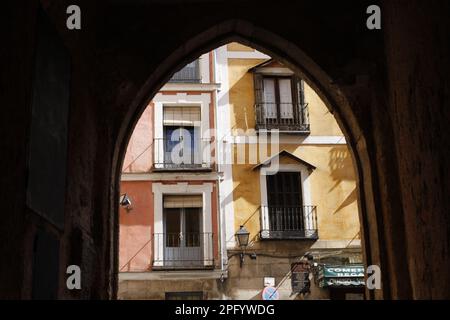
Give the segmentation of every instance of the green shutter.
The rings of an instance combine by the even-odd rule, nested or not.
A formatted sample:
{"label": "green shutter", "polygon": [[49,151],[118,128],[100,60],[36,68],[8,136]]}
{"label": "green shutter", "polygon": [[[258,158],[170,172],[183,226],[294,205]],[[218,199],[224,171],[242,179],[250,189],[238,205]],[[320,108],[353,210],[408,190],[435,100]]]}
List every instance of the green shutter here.
{"label": "green shutter", "polygon": [[305,101],[304,94],[304,81],[300,78],[298,76],[294,76],[293,78],[297,95],[296,96],[297,101],[300,105],[304,105]]}
{"label": "green shutter", "polygon": [[255,104],[258,104],[263,102],[263,78],[261,74],[259,74],[255,73],[253,77],[254,79],[255,98]]}
{"label": "green shutter", "polygon": [[309,124],[309,116],[305,100],[304,91],[304,81],[300,78],[296,76],[294,76],[295,89],[297,94],[296,94],[295,98],[297,99],[298,109],[299,110],[298,115],[298,119],[299,123],[304,124]]}
{"label": "green shutter", "polygon": [[263,81],[263,76],[260,74],[254,73],[253,76],[254,81],[255,101],[255,116],[256,124],[262,123],[264,120],[263,106],[262,103],[264,102]]}

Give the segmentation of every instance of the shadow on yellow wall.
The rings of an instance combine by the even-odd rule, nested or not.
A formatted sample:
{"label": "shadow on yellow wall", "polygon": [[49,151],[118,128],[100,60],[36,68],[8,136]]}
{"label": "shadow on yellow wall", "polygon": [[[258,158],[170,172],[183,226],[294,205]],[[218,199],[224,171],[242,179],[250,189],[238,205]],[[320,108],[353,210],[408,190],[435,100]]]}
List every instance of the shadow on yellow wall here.
{"label": "shadow on yellow wall", "polygon": [[229,83],[230,87],[229,92],[232,113],[233,113],[231,125],[237,129],[247,130],[255,128],[255,119],[254,106],[255,102],[254,95],[253,76],[248,70],[264,61],[261,59],[247,59],[243,60],[233,59],[229,61]]}
{"label": "shadow on yellow wall", "polygon": [[[341,182],[346,181],[354,181],[355,179],[353,167],[351,156],[348,148],[344,147],[336,147],[329,150],[330,155],[329,160],[330,175],[333,181],[334,181],[334,185],[330,188],[330,192],[334,190]],[[356,187],[354,187],[344,200],[334,212],[333,214],[335,214],[344,208],[352,204],[357,201],[357,196]]]}
{"label": "shadow on yellow wall", "polygon": [[231,89],[229,94],[239,96],[239,99],[233,99],[240,104],[239,105],[233,104],[233,108],[234,118],[237,123],[233,126],[237,129],[247,130],[255,128],[254,101],[253,96],[248,93],[253,93],[253,88],[250,74],[246,73],[243,77],[239,79]]}

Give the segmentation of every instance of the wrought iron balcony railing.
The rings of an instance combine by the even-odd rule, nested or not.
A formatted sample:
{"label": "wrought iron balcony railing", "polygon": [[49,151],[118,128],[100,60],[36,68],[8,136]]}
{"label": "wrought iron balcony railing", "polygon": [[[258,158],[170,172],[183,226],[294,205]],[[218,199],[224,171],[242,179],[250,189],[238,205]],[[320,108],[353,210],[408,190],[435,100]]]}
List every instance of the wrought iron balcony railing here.
{"label": "wrought iron balcony railing", "polygon": [[175,73],[172,77],[168,82],[171,83],[198,83],[201,81],[200,74],[199,59],[196,60],[188,64],[182,69]]}
{"label": "wrought iron balcony railing", "polygon": [[272,103],[262,102],[256,104],[255,108],[256,116],[256,130],[268,130],[277,129],[281,131],[285,131],[305,133],[309,133],[310,131],[309,115],[308,110],[308,104],[290,103]]}
{"label": "wrought iron balcony railing", "polygon": [[181,137],[177,140],[162,138],[154,138],[154,169],[171,170],[210,170],[212,166],[211,157],[214,147],[212,140],[210,138],[190,139],[184,139]]}
{"label": "wrought iron balcony railing", "polygon": [[214,233],[157,233],[153,235],[154,241],[154,248],[153,269],[209,269],[214,267],[214,252],[213,248],[214,242]]}
{"label": "wrought iron balcony railing", "polygon": [[316,206],[261,206],[261,223],[262,227],[260,233],[261,239],[318,239]]}

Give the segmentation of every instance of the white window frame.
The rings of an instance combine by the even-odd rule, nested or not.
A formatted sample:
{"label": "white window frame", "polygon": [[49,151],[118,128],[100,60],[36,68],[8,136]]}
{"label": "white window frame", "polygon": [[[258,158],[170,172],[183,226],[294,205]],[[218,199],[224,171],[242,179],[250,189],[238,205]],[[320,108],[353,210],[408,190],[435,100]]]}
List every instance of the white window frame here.
{"label": "white window frame", "polygon": [[[201,194],[203,203],[202,212],[202,233],[212,233],[212,209],[211,204],[213,187],[213,183],[205,183],[201,185],[190,185],[187,183],[170,184],[170,185],[159,183],[152,183],[152,190],[154,198],[154,215],[153,234],[164,234],[163,205],[163,196],[166,194],[175,195]],[[214,241],[212,241],[212,248],[204,246],[203,251],[204,266],[212,266],[214,259]],[[154,262],[154,267],[164,267],[163,257],[164,259],[164,246],[163,242],[159,243],[154,242],[154,252],[159,252],[160,260]]]}
{"label": "white window frame", "polygon": [[[154,133],[155,143],[158,143],[162,145],[154,145],[154,163],[164,163],[164,153],[157,150],[163,150],[164,127],[163,118],[164,106],[187,107],[200,107],[201,118],[200,129],[200,133],[199,135],[200,139],[210,139],[210,119],[209,115],[210,109],[211,97],[209,93],[204,93],[197,95],[189,95],[186,93],[178,93],[174,95],[164,95],[159,93],[153,98],[154,108]],[[206,159],[203,159],[208,151],[208,148],[205,153],[203,149],[201,156],[202,163],[205,163],[209,167],[211,163],[211,158],[210,153],[206,155]]]}
{"label": "white window frame", "polygon": [[[311,174],[310,169],[306,166],[302,164],[278,164],[278,172],[299,172],[301,181],[302,193],[302,206],[312,206],[311,197],[311,193],[310,178]],[[260,179],[261,201],[261,214],[263,219],[261,219],[261,230],[269,230],[269,214],[268,210],[267,181],[266,176],[274,173],[271,167],[262,167],[260,170]],[[313,229],[313,218],[310,216],[305,216],[305,229],[309,230]]]}

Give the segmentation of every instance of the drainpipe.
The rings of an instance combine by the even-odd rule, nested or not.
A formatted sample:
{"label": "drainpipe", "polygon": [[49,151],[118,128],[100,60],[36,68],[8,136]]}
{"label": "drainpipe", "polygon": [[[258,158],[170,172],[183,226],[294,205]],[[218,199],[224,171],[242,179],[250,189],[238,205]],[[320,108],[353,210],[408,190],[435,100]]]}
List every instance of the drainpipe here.
{"label": "drainpipe", "polygon": [[[223,235],[224,231],[223,224],[224,219],[223,218],[223,212],[220,199],[220,175],[217,181],[217,200],[216,198],[218,209],[219,236],[218,240],[220,253],[220,270],[224,273],[224,256],[223,258],[224,251]],[[215,138],[216,150],[218,151],[219,145],[218,140],[217,129],[217,125],[218,97],[217,93],[218,89],[215,89],[214,92],[215,97],[214,98],[215,103],[214,108],[214,118],[216,131]],[[212,66],[213,70],[213,82],[217,84],[217,70],[216,65],[217,61],[216,56],[216,48],[212,52],[212,57],[213,61],[210,65]],[[221,172],[221,168],[220,161],[217,161],[217,173]],[[218,153],[218,152],[215,152],[216,158]]]}
{"label": "drainpipe", "polygon": [[[217,195],[216,199],[217,203],[217,208],[219,209],[218,216],[218,238],[220,257],[220,270],[223,271],[224,264],[223,263],[223,250],[222,223],[223,221],[222,216],[222,212],[220,202],[220,176],[217,180]],[[217,137],[217,89],[215,89],[213,95],[214,93],[214,127],[216,130],[214,137],[214,142],[216,146],[216,150],[218,148]],[[212,52],[212,55],[210,55],[213,61],[209,64],[213,69],[211,74],[212,74],[213,79],[209,79],[211,83],[216,83],[217,76],[216,71],[216,52],[215,48]],[[220,169],[218,161],[216,161],[217,173],[219,173]],[[217,151],[215,154],[217,155]]]}

